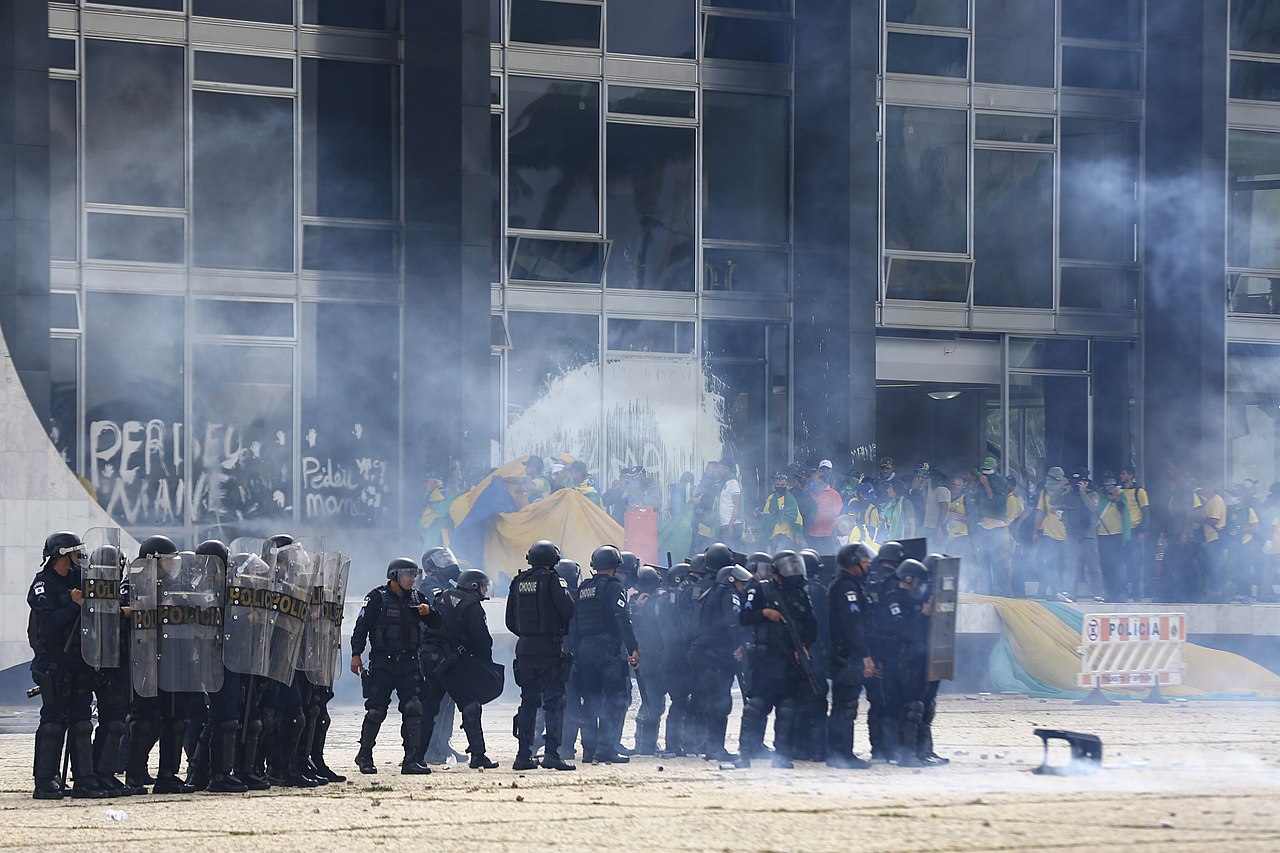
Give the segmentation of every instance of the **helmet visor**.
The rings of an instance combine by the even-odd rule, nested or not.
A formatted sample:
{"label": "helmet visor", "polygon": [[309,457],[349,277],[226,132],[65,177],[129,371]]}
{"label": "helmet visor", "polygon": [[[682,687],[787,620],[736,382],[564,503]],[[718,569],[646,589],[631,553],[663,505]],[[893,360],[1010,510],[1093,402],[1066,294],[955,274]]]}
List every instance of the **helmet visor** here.
{"label": "helmet visor", "polygon": [[774,568],[778,575],[782,577],[793,577],[805,575],[805,568],[803,560],[797,555],[788,555],[774,560]]}

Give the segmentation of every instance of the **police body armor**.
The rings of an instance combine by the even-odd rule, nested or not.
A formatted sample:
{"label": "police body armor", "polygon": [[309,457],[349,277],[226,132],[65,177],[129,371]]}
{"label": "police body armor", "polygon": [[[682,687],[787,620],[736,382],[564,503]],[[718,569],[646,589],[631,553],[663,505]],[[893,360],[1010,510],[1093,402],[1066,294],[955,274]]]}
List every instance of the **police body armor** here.
{"label": "police body armor", "polygon": [[82,595],[80,626],[81,654],[85,663],[94,668],[112,668],[121,666],[121,593],[123,568],[120,530],[116,528],[95,528],[87,531],[82,540],[89,556],[82,567]]}
{"label": "police body armor", "polygon": [[564,582],[553,570],[538,566],[520,573],[515,579],[514,586],[517,602],[515,610],[518,637],[522,639],[531,638],[541,638],[559,642],[566,632],[567,625],[556,610],[552,598],[554,586]]}
{"label": "police body armor", "polygon": [[183,552],[170,558],[160,557],[158,577],[159,586],[157,620],[158,642],[158,681],[160,690],[191,693],[216,692],[221,688],[225,672],[222,657],[222,631],[225,584],[225,567],[220,557]]}
{"label": "police body armor", "polygon": [[[233,554],[224,618],[224,661],[227,669],[247,675],[264,676],[284,684],[291,684],[297,665],[303,630],[309,615],[313,570],[311,557],[296,543],[279,550],[275,545],[257,540],[259,551],[240,551]],[[253,544],[237,539],[232,547],[253,549]]]}
{"label": "police body armor", "polygon": [[469,608],[483,606],[477,597],[461,590],[451,588],[443,591],[434,603],[443,621],[439,633],[444,642],[442,660],[436,673],[451,693],[455,693],[454,685],[465,682],[470,692],[480,704],[487,704],[501,695],[505,685],[505,670],[503,666],[476,656],[467,646],[464,632]]}
{"label": "police body armor", "polygon": [[420,620],[415,608],[427,601],[417,589],[412,589],[402,596],[396,596],[386,585],[377,589],[382,599],[382,610],[377,622],[370,632],[371,654],[396,657],[416,653],[421,643]]}
{"label": "police body armor", "polygon": [[617,591],[614,587],[617,581],[611,577],[600,575],[595,575],[579,587],[578,598],[575,613],[575,625],[580,636],[586,637],[605,635],[617,640],[616,618],[613,611],[617,597]]}
{"label": "police body armor", "polygon": [[340,665],[342,641],[341,629],[348,577],[350,568],[350,558],[340,552],[325,551],[318,560],[319,572],[322,578],[319,608],[321,612],[319,629],[321,633],[314,656],[307,661],[310,666],[302,666],[309,681],[313,684],[330,688],[339,677],[342,669]]}

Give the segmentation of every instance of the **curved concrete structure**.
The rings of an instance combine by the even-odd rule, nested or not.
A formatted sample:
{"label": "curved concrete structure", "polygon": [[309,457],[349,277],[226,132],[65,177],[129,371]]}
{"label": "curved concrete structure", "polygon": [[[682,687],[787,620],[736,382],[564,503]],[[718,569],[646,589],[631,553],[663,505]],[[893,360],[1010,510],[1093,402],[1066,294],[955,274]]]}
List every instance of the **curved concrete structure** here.
{"label": "curved concrete structure", "polygon": [[[50,532],[63,528],[81,533],[92,527],[118,527],[84,488],[50,441],[23,389],[4,338],[0,332],[0,670],[31,658],[26,636],[28,613],[26,594],[32,578],[39,566],[43,541]],[[121,533],[127,549],[136,549],[136,542],[126,533]]]}

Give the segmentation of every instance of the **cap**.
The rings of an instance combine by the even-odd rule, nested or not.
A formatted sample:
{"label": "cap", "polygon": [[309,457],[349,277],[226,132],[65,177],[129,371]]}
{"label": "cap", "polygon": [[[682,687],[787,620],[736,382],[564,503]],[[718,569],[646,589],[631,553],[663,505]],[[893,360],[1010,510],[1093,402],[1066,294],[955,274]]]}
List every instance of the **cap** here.
{"label": "cap", "polygon": [[988,456],[984,458],[980,471],[984,474],[994,473],[998,464],[997,460],[992,456]]}
{"label": "cap", "polygon": [[833,463],[828,459],[822,459],[818,464],[818,469],[833,469]]}
{"label": "cap", "polygon": [[775,480],[781,479],[784,480],[788,480],[791,476],[785,471],[779,471],[774,473],[773,478]]}
{"label": "cap", "polygon": [[930,472],[930,464],[926,461],[922,461],[916,465],[915,470],[916,473],[922,475],[928,475]]}

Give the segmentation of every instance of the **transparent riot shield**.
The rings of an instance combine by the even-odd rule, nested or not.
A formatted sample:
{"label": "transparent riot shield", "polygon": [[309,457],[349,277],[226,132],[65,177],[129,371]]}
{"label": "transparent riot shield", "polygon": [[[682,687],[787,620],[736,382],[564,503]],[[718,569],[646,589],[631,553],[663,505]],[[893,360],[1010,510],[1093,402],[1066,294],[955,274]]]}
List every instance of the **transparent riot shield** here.
{"label": "transparent riot shield", "polygon": [[314,559],[299,543],[274,550],[273,597],[270,622],[271,629],[270,652],[266,676],[284,684],[290,684],[298,667],[304,628],[309,618],[311,593],[316,572]]}
{"label": "transparent riot shield", "polygon": [[959,587],[960,557],[938,557],[933,559],[931,584],[932,588],[932,602],[929,623],[927,681],[954,679],[957,606]]}
{"label": "transparent riot shield", "polygon": [[130,634],[129,653],[133,691],[140,697],[154,697],[158,695],[158,638],[157,625],[158,613],[157,582],[159,561],[166,558],[147,557],[134,560],[129,566],[127,601],[129,609]]}
{"label": "transparent riot shield", "polygon": [[227,580],[227,590],[223,624],[223,658],[226,668],[237,673],[254,676],[268,675],[271,653],[274,584],[273,579],[274,570],[255,552],[233,552]]}
{"label": "transparent riot shield", "polygon": [[113,668],[121,665],[121,588],[125,563],[122,550],[120,529],[115,528],[94,528],[87,531],[82,539],[88,556],[82,567],[82,599],[80,621],[81,649],[84,662],[93,668]]}
{"label": "transparent riot shield", "polygon": [[307,673],[312,683],[316,683],[310,674],[323,668],[328,640],[329,629],[324,617],[325,565],[335,554],[321,550],[309,553],[312,564],[312,570],[309,576],[310,583],[307,596],[308,606],[307,617],[304,621],[297,664],[297,669]]}
{"label": "transparent riot shield", "polygon": [[225,585],[225,567],[220,557],[183,552],[172,558],[162,558],[158,568],[159,603],[158,614],[159,686],[161,690],[190,693],[215,692],[221,688],[224,675],[222,655],[222,631]]}
{"label": "transparent riot shield", "polygon": [[350,561],[346,555],[339,552],[324,552],[320,566],[323,575],[322,613],[323,646],[314,666],[304,667],[308,679],[315,685],[331,687],[341,674],[340,663],[342,642],[341,629]]}

